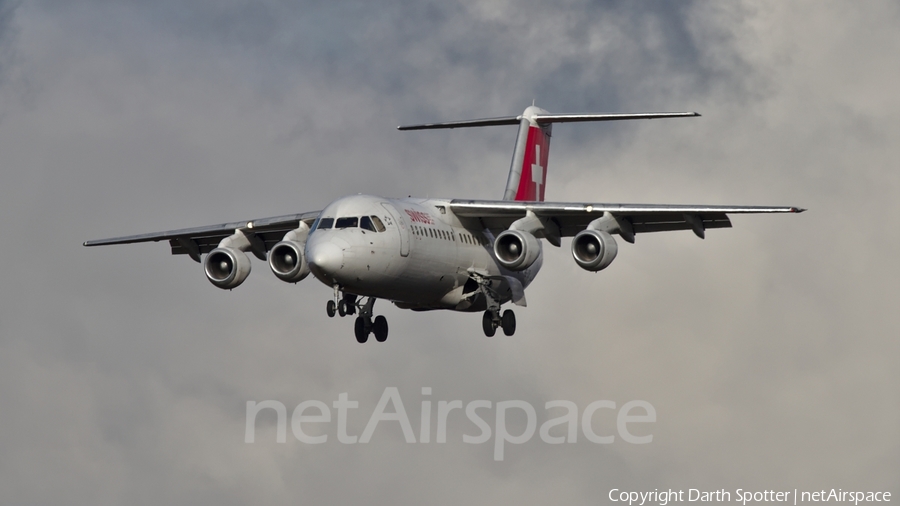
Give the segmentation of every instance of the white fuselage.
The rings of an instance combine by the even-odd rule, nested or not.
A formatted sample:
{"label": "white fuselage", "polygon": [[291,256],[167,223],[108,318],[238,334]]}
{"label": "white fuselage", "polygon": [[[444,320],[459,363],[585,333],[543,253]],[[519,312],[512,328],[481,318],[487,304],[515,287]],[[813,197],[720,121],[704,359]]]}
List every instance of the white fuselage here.
{"label": "white fuselage", "polygon": [[[513,276],[525,287],[532,281],[541,267],[542,255],[527,269],[517,272],[509,271],[499,266],[493,252],[493,233],[476,220],[460,218],[454,215],[446,199],[395,199],[358,195],[338,199],[323,209],[306,243],[306,258],[315,277],[328,286],[338,286],[347,293],[391,300],[400,307],[414,309],[452,309],[466,311],[484,310],[484,301],[477,296],[477,284],[472,279],[472,273],[482,276]],[[502,302],[511,300],[507,295]]]}

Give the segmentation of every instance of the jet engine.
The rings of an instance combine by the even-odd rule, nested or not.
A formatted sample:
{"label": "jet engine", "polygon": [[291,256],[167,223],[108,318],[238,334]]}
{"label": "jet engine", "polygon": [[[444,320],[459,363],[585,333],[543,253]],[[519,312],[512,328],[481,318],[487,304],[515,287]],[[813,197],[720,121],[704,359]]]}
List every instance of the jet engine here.
{"label": "jet engine", "polygon": [[220,288],[225,289],[231,289],[240,285],[247,277],[251,270],[251,264],[249,259],[244,252],[233,248],[225,247],[219,247],[209,252],[204,263],[204,269],[207,276],[211,283]]}
{"label": "jet engine", "polygon": [[580,232],[573,238],[572,245],[572,253],[577,264],[583,269],[594,272],[599,271],[607,267],[615,258],[617,254],[617,244],[614,238],[606,232],[592,229],[587,229]]}
{"label": "jet engine", "polygon": [[533,264],[538,257],[541,251],[540,243],[532,234],[518,230],[506,230],[498,235],[494,243],[494,252],[500,264],[507,269],[515,271],[520,271],[526,269]]}
{"label": "jet engine", "polygon": [[309,267],[304,252],[304,245],[295,241],[289,240],[283,240],[275,245],[270,251],[268,261],[270,268],[277,277],[285,282],[296,283],[302,280],[308,276],[310,272]]}

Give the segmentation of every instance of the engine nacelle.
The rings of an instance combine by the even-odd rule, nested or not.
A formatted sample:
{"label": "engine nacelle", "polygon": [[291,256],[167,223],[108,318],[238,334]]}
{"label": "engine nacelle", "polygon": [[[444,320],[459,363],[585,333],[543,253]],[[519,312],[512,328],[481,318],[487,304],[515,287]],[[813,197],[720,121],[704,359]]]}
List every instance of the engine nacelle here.
{"label": "engine nacelle", "polygon": [[494,242],[494,252],[500,264],[507,269],[515,271],[520,271],[526,269],[532,265],[540,254],[541,250],[540,243],[532,234],[518,230],[506,230],[498,235]]}
{"label": "engine nacelle", "polygon": [[225,247],[218,247],[210,252],[207,256],[204,263],[204,268],[206,275],[212,284],[223,289],[231,289],[240,285],[247,277],[251,270],[251,264],[249,259],[244,252],[236,249]]}
{"label": "engine nacelle", "polygon": [[304,251],[304,245],[295,241],[285,240],[278,243],[270,250],[268,261],[270,268],[277,277],[285,282],[296,283],[302,280],[308,276],[310,272]]}
{"label": "engine nacelle", "polygon": [[615,258],[617,254],[617,243],[613,237],[606,232],[591,229],[587,229],[580,232],[573,238],[572,245],[572,253],[577,264],[583,269],[594,272],[599,271],[607,267]]}

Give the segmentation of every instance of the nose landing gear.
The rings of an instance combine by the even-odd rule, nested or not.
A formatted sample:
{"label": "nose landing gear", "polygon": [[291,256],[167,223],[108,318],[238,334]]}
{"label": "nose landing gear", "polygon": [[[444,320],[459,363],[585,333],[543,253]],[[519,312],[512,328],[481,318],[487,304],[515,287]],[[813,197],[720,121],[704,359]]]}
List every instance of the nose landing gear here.
{"label": "nose landing gear", "polygon": [[359,312],[354,324],[354,333],[358,343],[363,343],[367,342],[369,334],[374,334],[376,341],[381,342],[386,341],[388,334],[388,324],[386,318],[381,315],[373,317],[374,297],[364,297],[365,302],[358,301],[358,295],[343,293],[338,285],[334,286],[334,299],[327,302],[326,311],[329,317],[333,317],[337,314],[342,317],[346,315],[352,315]]}

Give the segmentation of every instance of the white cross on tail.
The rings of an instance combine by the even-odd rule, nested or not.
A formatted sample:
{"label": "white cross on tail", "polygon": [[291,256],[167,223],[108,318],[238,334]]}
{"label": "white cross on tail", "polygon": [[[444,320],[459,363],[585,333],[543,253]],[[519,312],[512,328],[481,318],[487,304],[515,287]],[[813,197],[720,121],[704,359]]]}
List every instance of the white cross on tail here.
{"label": "white cross on tail", "polygon": [[535,143],[535,162],[531,166],[532,179],[536,186],[535,193],[535,200],[540,200],[541,196],[540,188],[544,181],[543,167],[540,165],[541,159],[540,145]]}

